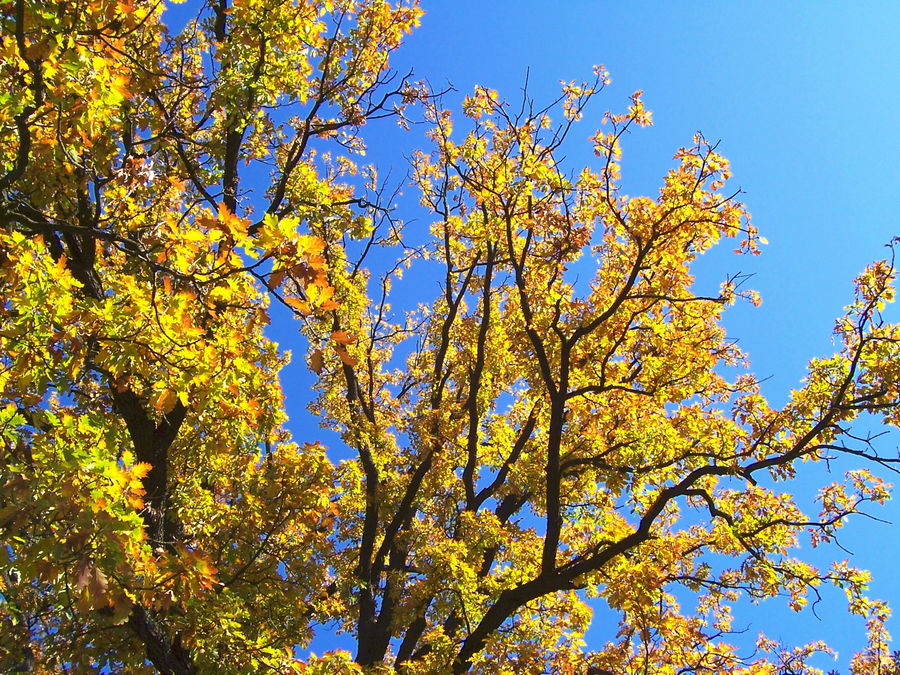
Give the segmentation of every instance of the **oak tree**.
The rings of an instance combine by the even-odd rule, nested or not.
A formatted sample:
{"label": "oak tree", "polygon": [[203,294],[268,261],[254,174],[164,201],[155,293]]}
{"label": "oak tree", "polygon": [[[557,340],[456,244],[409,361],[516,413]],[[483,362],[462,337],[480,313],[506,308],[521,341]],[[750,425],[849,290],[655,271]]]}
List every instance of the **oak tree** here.
{"label": "oak tree", "polygon": [[[416,1],[399,0],[206,0],[170,16],[162,3],[148,0],[0,0],[0,585],[0,667],[38,672],[573,673],[814,673],[806,661],[826,645],[783,646],[761,635],[752,655],[734,645],[731,608],[742,598],[784,597],[798,611],[827,584],[846,591],[849,611],[868,621],[868,646],[852,660],[854,674],[890,668],[885,605],[866,596],[867,573],[842,560],[819,568],[795,555],[801,541],[828,545],[849,516],[888,498],[888,486],[867,467],[892,464],[852,428],[853,419],[870,412],[895,425],[900,415],[900,331],[880,314],[893,295],[893,258],[875,262],[858,277],[847,312],[835,323],[836,354],[811,361],[803,384],[783,407],[771,407],[720,319],[729,304],[758,298],[731,278],[715,294],[698,293],[690,268],[699,255],[728,238],[742,254],[756,254],[762,239],[727,184],[729,163],[700,135],[678,152],[655,197],[629,197],[621,191],[621,136],[651,120],[638,91],[624,113],[609,113],[592,139],[597,161],[574,175],[559,159],[570,130],[609,78],[601,68],[591,82],[568,84],[551,107],[509,106],[494,91],[478,87],[453,114],[436,93],[390,70],[389,58],[421,18]],[[404,228],[373,168],[363,164],[365,127],[386,116],[404,124],[409,109],[428,120],[430,146],[413,157],[411,172],[431,229]],[[267,331],[273,302],[294,314],[318,395],[311,409],[323,425],[337,432],[352,458],[335,462],[310,428],[288,428],[279,375],[288,357]],[[820,488],[817,512],[805,513],[789,490],[793,476],[837,454],[855,462],[844,478]],[[408,311],[390,306],[409,266],[440,270],[440,295]],[[608,643],[587,645],[584,636],[597,602],[620,616]],[[355,640],[356,651],[312,655],[306,647],[324,625]]]}

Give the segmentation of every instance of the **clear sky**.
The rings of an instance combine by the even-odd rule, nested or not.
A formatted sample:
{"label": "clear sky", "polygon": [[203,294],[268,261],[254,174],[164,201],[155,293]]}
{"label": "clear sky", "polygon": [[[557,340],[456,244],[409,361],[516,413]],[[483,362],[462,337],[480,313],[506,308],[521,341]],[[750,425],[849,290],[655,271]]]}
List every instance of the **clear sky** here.
{"label": "clear sky", "polygon": [[[451,83],[462,96],[478,84],[496,89],[505,97],[518,101],[528,68],[530,94],[539,104],[556,98],[560,80],[590,79],[592,64],[604,64],[614,80],[573,133],[568,155],[573,171],[594,159],[587,140],[606,109],[625,110],[630,92],[643,88],[645,102],[654,114],[654,127],[633,133],[624,143],[623,180],[627,194],[654,194],[675,150],[700,130],[708,139],[721,140],[720,151],[732,161],[734,187],[741,187],[755,223],[770,243],[757,259],[715,253],[696,267],[702,281],[717,286],[729,271],[754,274],[748,285],[762,292],[762,307],[738,306],[726,315],[727,330],[749,352],[755,374],[768,378],[763,391],[778,405],[801,380],[808,357],[830,354],[832,323],[852,296],[852,280],[869,261],[886,255],[885,243],[900,232],[900,86],[900,2],[647,2],[499,0],[424,1],[424,23],[393,62],[402,72],[410,68],[437,88]],[[737,616],[736,627],[747,627],[749,637],[764,629],[790,643],[822,638],[841,651],[839,662],[820,666],[845,668],[851,652],[863,644],[863,623],[846,618],[842,597],[830,593],[819,607],[819,620],[807,613],[800,618],[770,602]],[[900,604],[900,581],[894,565],[900,551],[897,526],[859,518],[851,523],[843,540],[857,564],[875,571],[872,595]],[[405,171],[398,149],[426,145],[420,128],[398,143],[395,133],[372,128],[369,159]],[[297,358],[287,382],[289,411],[298,422],[302,415],[296,400],[308,397],[303,365]],[[900,524],[900,506],[894,504],[873,514]],[[885,438],[881,450],[896,453],[898,438]],[[590,634],[593,640],[604,640],[602,626]],[[824,480],[821,474],[798,490]],[[900,635],[900,618],[891,624]],[[900,320],[896,307],[888,316]]]}

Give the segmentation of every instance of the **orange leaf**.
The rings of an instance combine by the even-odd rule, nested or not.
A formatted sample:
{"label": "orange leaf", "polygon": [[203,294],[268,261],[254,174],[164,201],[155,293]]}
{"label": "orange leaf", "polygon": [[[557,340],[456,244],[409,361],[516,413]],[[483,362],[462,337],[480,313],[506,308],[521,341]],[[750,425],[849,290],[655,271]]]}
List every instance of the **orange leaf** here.
{"label": "orange leaf", "polygon": [[152,404],[155,409],[163,413],[168,413],[174,408],[178,398],[178,394],[173,390],[167,389],[158,393],[153,399]]}
{"label": "orange leaf", "polygon": [[306,315],[310,313],[310,308],[308,303],[296,297],[285,297],[284,302],[289,306],[301,314]]}
{"label": "orange leaf", "polygon": [[342,330],[337,330],[339,331],[335,331],[331,334],[331,338],[340,345],[345,345],[352,344],[357,341],[355,337]]}
{"label": "orange leaf", "polygon": [[271,290],[278,288],[282,283],[284,279],[285,275],[285,270],[280,270],[272,272],[268,278],[266,282],[267,287]]}
{"label": "orange leaf", "polygon": [[344,364],[351,367],[355,367],[358,363],[358,360],[350,356],[346,349],[344,347],[335,345],[334,348]]}
{"label": "orange leaf", "polygon": [[315,373],[321,375],[324,369],[324,356],[322,350],[318,349],[312,351],[309,357],[309,366]]}
{"label": "orange leaf", "polygon": [[144,478],[148,474],[152,467],[149,463],[141,462],[134,465],[129,469],[133,477],[139,480]]}

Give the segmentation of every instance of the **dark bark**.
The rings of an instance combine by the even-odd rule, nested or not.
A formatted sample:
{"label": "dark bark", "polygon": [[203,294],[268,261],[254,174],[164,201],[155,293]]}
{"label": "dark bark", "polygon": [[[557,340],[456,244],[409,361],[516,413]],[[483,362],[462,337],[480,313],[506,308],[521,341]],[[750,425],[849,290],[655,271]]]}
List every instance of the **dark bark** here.
{"label": "dark bark", "polygon": [[128,625],[145,645],[147,658],[159,671],[161,675],[193,675],[198,672],[192,661],[188,652],[183,647],[178,639],[170,641],[165,633],[156,621],[141,606],[135,606],[128,620]]}
{"label": "dark bark", "polygon": [[168,470],[168,452],[186,416],[187,409],[179,400],[157,425],[149,416],[140,398],[130,390],[118,391],[113,383],[111,390],[117,413],[125,421],[138,461],[150,464],[151,468],[144,481],[146,507],[142,513],[150,540],[160,545],[171,546],[180,530],[176,520],[167,508],[169,499]]}

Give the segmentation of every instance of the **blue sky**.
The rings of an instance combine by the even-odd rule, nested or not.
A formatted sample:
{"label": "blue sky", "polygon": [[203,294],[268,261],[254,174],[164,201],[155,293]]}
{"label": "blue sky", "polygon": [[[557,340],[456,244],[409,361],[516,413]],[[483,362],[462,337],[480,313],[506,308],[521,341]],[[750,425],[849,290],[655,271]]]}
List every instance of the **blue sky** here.
{"label": "blue sky", "polygon": [[[827,348],[832,321],[849,298],[852,279],[869,260],[885,255],[882,245],[900,232],[896,199],[900,196],[900,89],[889,78],[900,70],[900,3],[761,3],[666,2],[626,3],[573,1],[565,2],[425,2],[425,21],[395,62],[401,70],[410,65],[437,88],[448,82],[465,94],[477,83],[516,101],[529,67],[531,95],[539,102],[556,96],[561,79],[589,79],[593,64],[603,63],[614,80],[576,131],[568,153],[574,169],[594,159],[586,141],[605,109],[623,110],[632,91],[643,88],[645,101],[654,112],[654,127],[634,133],[625,143],[623,175],[627,192],[653,194],[676,149],[701,130],[708,139],[720,140],[755,221],[771,243],[758,260],[733,259],[728,262],[756,275],[752,284],[763,293],[766,307],[753,313],[739,337],[753,353],[760,372],[785,373],[776,384],[795,383],[809,354]],[[765,332],[779,335],[777,351]]]}
{"label": "blue sky", "polygon": [[[782,404],[802,377],[807,359],[830,353],[832,323],[852,297],[852,279],[869,261],[886,255],[885,243],[900,232],[900,86],[900,2],[651,2],[635,3],[577,0],[564,2],[447,0],[426,2],[423,25],[393,61],[401,72],[411,68],[438,88],[451,83],[462,96],[479,83],[517,101],[528,69],[530,93],[538,103],[556,98],[560,80],[590,79],[593,64],[604,64],[614,80],[573,133],[567,156],[573,171],[594,160],[588,139],[606,109],[624,110],[631,92],[642,88],[647,106],[654,112],[654,127],[633,133],[624,144],[623,181],[628,194],[654,194],[675,150],[700,130],[708,139],[721,140],[720,151],[733,162],[733,187],[740,187],[755,223],[770,243],[759,258],[735,257],[722,250],[696,266],[701,282],[717,286],[730,271],[754,275],[748,285],[762,292],[762,307],[738,306],[728,313],[725,326],[751,356],[754,372],[768,379],[763,390],[775,404]],[[828,593],[818,612],[821,619],[790,613],[770,602],[738,614],[737,627],[749,627],[748,636],[765,629],[790,643],[823,638],[840,650],[839,663],[820,666],[845,668],[851,652],[863,644],[863,622],[846,618],[842,597]],[[900,604],[900,585],[892,562],[898,557],[897,526],[859,518],[851,524],[842,540],[857,564],[875,571],[872,595]],[[369,129],[370,160],[403,175],[402,150],[427,145],[419,128],[399,140],[392,129]],[[289,412],[300,427],[308,380],[299,357],[287,376]],[[894,504],[874,514],[900,524],[900,509]],[[801,491],[830,478],[820,474],[797,485]],[[880,448],[889,454],[896,451],[898,438],[887,438]],[[600,628],[590,638],[605,638]],[[900,319],[895,307],[887,316]]]}

